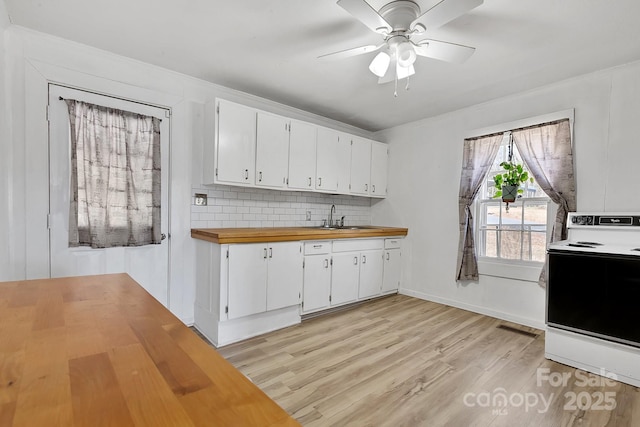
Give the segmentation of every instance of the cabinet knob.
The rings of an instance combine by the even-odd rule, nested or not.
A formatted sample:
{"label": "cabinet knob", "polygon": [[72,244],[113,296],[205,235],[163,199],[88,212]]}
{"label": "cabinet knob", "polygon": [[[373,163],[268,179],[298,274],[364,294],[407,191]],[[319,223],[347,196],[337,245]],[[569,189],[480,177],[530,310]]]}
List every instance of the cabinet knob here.
{"label": "cabinet knob", "polygon": [[249,176],[249,172],[248,169],[245,169],[244,172],[244,179],[247,180],[248,180]]}
{"label": "cabinet knob", "polygon": [[324,259],[324,268],[328,268],[329,264],[329,263],[328,259]]}
{"label": "cabinet knob", "polygon": [[388,251],[386,254],[386,260],[389,260],[390,258],[390,254]]}
{"label": "cabinet knob", "polygon": [[269,258],[272,258],[273,256],[273,252],[272,248],[269,248]]}
{"label": "cabinet knob", "polygon": [[259,174],[259,182],[262,182],[262,171],[260,171]]}
{"label": "cabinet knob", "polygon": [[365,190],[363,191],[367,192],[368,190],[368,184],[365,184]]}
{"label": "cabinet knob", "polygon": [[308,186],[311,187],[312,185],[312,179],[310,176],[308,179]]}
{"label": "cabinet knob", "polygon": [[366,264],[366,255],[363,255],[362,258],[362,264]]}
{"label": "cabinet knob", "polygon": [[376,192],[375,188],[375,184],[372,184],[372,192],[375,193]]}
{"label": "cabinet knob", "polygon": [[318,187],[322,187],[322,178],[320,177],[318,177]]}
{"label": "cabinet knob", "polygon": [[358,263],[358,257],[354,257],[354,265],[357,265]]}
{"label": "cabinet knob", "polygon": [[268,258],[267,257],[267,248],[264,248],[263,251],[264,251],[263,256],[264,259]]}

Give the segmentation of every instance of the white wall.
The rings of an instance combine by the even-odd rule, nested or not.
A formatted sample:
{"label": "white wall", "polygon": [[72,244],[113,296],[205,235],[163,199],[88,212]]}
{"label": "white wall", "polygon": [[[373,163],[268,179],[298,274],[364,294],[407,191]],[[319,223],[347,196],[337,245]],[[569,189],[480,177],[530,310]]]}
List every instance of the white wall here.
{"label": "white wall", "polygon": [[17,280],[44,276],[48,266],[48,231],[46,227],[46,215],[48,211],[47,142],[46,104],[47,100],[47,83],[52,82],[147,102],[172,108],[171,144],[171,255],[170,309],[187,323],[192,321],[195,290],[195,258],[193,241],[190,237],[192,189],[201,185],[203,165],[213,164],[213,159],[203,159],[203,146],[214,141],[205,141],[205,124],[214,117],[205,117],[205,104],[217,96],[265,110],[370,138],[369,133],[337,122],[134,60],[12,25],[3,34],[6,43],[7,65],[0,68],[5,73],[11,97],[9,120],[12,136],[2,139],[2,179],[0,235],[0,255],[9,252],[10,256],[0,256],[0,280]]}
{"label": "white wall", "polygon": [[[7,224],[10,217],[10,210],[9,195],[11,179],[10,172],[10,161],[12,148],[8,118],[9,118],[9,100],[6,89],[8,84],[6,77],[5,38],[5,32],[9,25],[9,21],[4,0],[0,0],[0,224]],[[10,265],[10,260],[9,229],[0,226],[0,280],[9,277]]]}
{"label": "white wall", "polygon": [[374,137],[390,144],[389,198],[372,205],[372,223],[408,226],[409,233],[405,247],[405,268],[404,293],[461,307],[534,326],[542,327],[544,323],[545,292],[536,283],[483,276],[478,283],[459,284],[454,280],[458,237],[458,197],[463,139],[470,131],[517,120],[575,108],[574,149],[577,184],[577,209],[584,211],[640,211],[640,199],[636,186],[636,172],[640,157],[640,143],[638,124],[640,120],[640,62],[590,74],[527,92],[380,132]]}

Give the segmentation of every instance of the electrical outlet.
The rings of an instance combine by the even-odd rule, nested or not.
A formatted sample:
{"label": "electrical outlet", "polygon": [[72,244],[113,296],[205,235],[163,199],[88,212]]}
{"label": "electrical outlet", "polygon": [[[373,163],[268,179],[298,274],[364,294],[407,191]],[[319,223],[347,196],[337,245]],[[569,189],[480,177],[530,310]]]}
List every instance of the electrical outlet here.
{"label": "electrical outlet", "polygon": [[306,211],[306,221],[311,221],[311,211]]}
{"label": "electrical outlet", "polygon": [[206,206],[207,204],[207,194],[197,193],[195,195],[195,205],[198,206]]}

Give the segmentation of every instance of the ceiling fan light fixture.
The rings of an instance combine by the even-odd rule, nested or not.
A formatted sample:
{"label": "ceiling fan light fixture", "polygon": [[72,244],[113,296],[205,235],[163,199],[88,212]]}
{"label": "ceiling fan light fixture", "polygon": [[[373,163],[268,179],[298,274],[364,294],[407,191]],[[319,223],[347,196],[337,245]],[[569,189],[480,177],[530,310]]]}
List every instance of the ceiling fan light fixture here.
{"label": "ceiling fan light fixture", "polygon": [[379,77],[381,77],[385,75],[389,66],[391,58],[388,53],[384,52],[379,52],[369,65],[369,68],[372,73]]}
{"label": "ceiling fan light fixture", "polygon": [[397,45],[397,51],[398,65],[402,67],[408,67],[412,66],[416,59],[416,53],[411,42],[407,40]]}
{"label": "ceiling fan light fixture", "polygon": [[415,69],[413,65],[411,65],[407,67],[400,66],[400,64],[398,64],[396,69],[397,77],[398,80],[401,80],[405,78],[415,74]]}

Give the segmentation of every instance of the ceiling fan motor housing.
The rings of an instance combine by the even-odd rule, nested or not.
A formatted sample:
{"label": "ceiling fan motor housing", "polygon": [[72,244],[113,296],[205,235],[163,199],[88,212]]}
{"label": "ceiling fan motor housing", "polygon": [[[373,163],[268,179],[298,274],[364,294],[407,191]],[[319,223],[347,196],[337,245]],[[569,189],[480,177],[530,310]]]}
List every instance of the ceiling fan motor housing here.
{"label": "ceiling fan motor housing", "polygon": [[420,9],[419,5],[412,1],[404,0],[398,0],[387,4],[380,9],[378,13],[392,26],[392,33],[403,33],[411,30],[410,25],[420,14]]}

